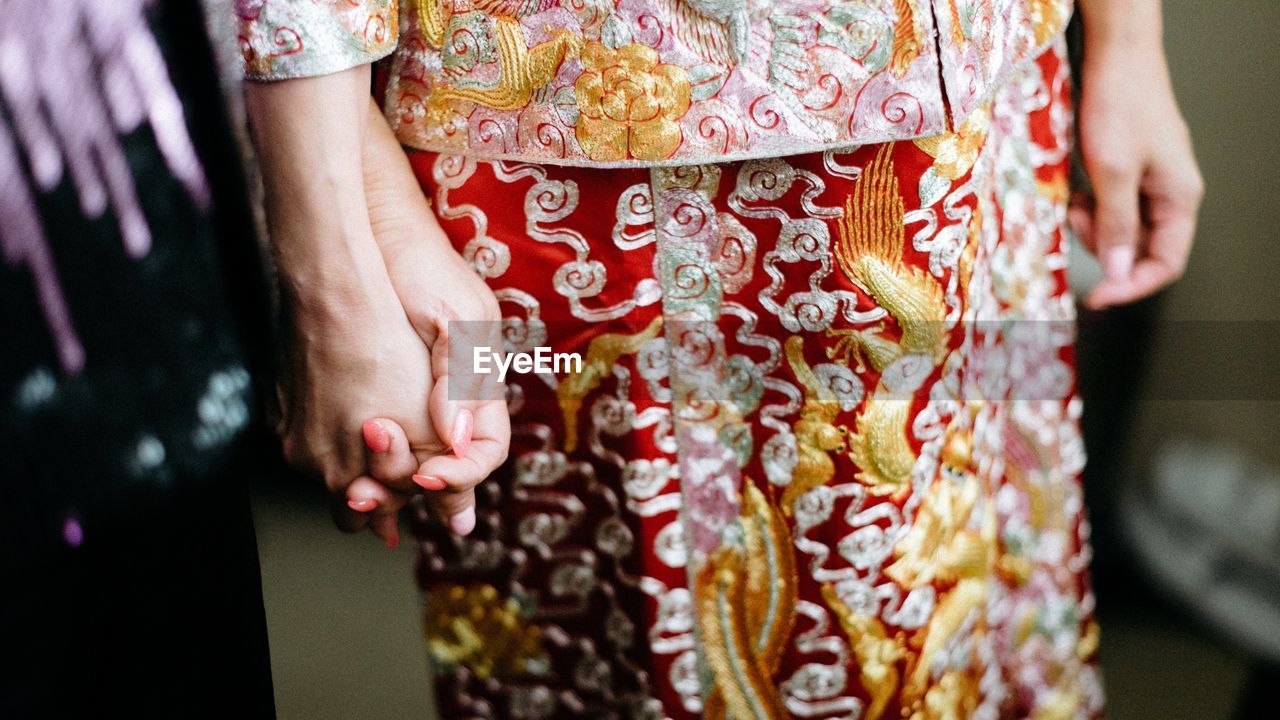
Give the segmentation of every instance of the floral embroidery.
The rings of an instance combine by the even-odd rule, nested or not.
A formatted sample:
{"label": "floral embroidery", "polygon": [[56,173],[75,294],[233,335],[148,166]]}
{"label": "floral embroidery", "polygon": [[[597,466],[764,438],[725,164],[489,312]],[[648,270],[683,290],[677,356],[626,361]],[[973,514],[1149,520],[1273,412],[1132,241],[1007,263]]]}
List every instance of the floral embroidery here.
{"label": "floral embroidery", "polygon": [[[664,168],[601,169],[409,153],[455,247],[473,262],[501,300],[510,352],[535,343],[585,354],[582,373],[509,379],[513,463],[477,487],[478,530],[461,539],[421,510],[414,527],[422,546],[418,577],[432,599],[486,583],[502,590],[474,598],[485,608],[456,606],[430,628],[441,716],[569,720],[606,715],[643,718],[855,717],[870,720],[1096,718],[1102,706],[1080,484],[1079,402],[1072,396],[1071,318],[1062,230],[1070,90],[1060,48],[1020,71],[952,135],[790,157]],[[470,643],[471,628],[489,628],[495,640]],[[520,668],[501,668],[507,653],[528,658]]]}
{"label": "floral embroidery", "polygon": [[[410,147],[488,157],[600,166],[687,165],[812,152],[867,143],[934,136],[965,122],[1019,66],[1034,57],[1061,31],[1071,14],[1072,0],[595,0],[405,0],[397,22],[396,0],[235,0],[247,75],[260,80],[329,73],[393,53],[386,67],[385,112],[401,143]],[[578,61],[578,54],[590,44],[592,57]],[[635,69],[636,76],[623,82],[618,73]],[[925,189],[934,192],[942,185],[931,179]]]}
{"label": "floral embroidery", "polygon": [[432,661],[443,666],[461,665],[482,679],[508,680],[537,673],[546,662],[539,628],[528,623],[522,610],[514,598],[502,598],[491,584],[441,586],[427,594],[424,632]]}
{"label": "floral embroidery", "polygon": [[688,111],[690,103],[690,85],[687,73],[682,67],[659,63],[658,53],[650,47],[635,43],[613,50],[596,41],[586,47],[581,58],[583,69],[574,86],[580,116],[576,131],[577,140],[590,159],[607,161],[631,158],[642,160],[661,160],[671,157],[679,146],[682,134],[678,121]]}

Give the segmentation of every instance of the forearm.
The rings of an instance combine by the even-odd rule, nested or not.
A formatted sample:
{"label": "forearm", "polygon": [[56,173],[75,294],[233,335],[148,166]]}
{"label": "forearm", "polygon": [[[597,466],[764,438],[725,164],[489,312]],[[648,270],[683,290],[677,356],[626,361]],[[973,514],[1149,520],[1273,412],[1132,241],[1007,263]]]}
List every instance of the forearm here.
{"label": "forearm", "polygon": [[363,147],[364,183],[367,204],[374,234],[384,253],[393,250],[396,243],[409,241],[431,243],[451,248],[416,178],[403,148],[386,122],[376,104],[371,99],[367,104],[367,130]]}
{"label": "forearm", "polygon": [[319,310],[360,300],[385,274],[369,226],[363,183],[362,147],[365,141],[368,98],[368,66],[363,66],[330,75],[268,83],[249,83],[246,90],[247,104],[262,173],[269,230],[283,293]]}
{"label": "forearm", "polygon": [[1161,50],[1162,46],[1161,0],[1076,0],[1084,28],[1086,46],[1114,45],[1135,49]]}

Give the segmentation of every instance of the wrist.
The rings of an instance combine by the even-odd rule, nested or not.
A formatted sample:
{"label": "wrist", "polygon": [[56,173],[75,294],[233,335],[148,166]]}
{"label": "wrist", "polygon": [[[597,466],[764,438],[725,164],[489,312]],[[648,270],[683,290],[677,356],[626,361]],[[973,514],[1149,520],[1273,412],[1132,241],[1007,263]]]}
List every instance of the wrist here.
{"label": "wrist", "polygon": [[1163,51],[1161,9],[1159,0],[1080,0],[1078,4],[1084,30],[1086,53],[1090,50],[1123,48],[1127,51]]}
{"label": "wrist", "polygon": [[298,242],[291,242],[279,232],[273,234],[277,276],[282,296],[288,308],[307,317],[329,322],[343,318],[363,316],[394,296],[384,263],[366,224],[362,232],[337,232],[332,228],[316,227],[316,232],[299,234]]}

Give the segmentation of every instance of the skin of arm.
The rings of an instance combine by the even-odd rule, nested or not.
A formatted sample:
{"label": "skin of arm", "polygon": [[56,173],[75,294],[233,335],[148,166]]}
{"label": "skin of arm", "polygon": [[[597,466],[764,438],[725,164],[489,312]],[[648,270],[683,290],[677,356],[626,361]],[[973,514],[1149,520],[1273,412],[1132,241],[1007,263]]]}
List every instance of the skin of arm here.
{"label": "skin of arm", "polygon": [[[365,191],[369,218],[393,288],[414,330],[431,352],[432,388],[426,411],[434,428],[450,428],[448,440],[453,452],[433,452],[407,440],[415,435],[390,418],[380,417],[375,420],[387,434],[387,449],[370,455],[369,468],[374,479],[392,487],[409,475],[426,490],[427,504],[459,534],[468,534],[476,524],[474,487],[506,460],[510,437],[510,419],[501,386],[483,384],[478,374],[448,367],[450,345],[462,348],[458,356],[469,356],[465,349],[479,345],[502,348],[501,315],[495,294],[453,247],[436,219],[401,147],[375,104],[369,101],[364,149]],[[352,484],[351,493],[382,501],[379,488],[363,479]],[[464,452],[460,453],[456,435],[469,426]],[[453,320],[466,320],[462,325],[450,325]]]}
{"label": "skin of arm", "polygon": [[426,415],[425,404],[431,390],[430,353],[410,324],[393,288],[373,234],[367,209],[361,155],[367,131],[368,65],[331,75],[269,83],[248,83],[246,99],[264,182],[267,217],[281,295],[286,356],[279,385],[282,419],[279,429],[286,458],[295,467],[323,477],[330,493],[335,520],[343,530],[358,531],[373,521],[375,531],[390,545],[396,541],[394,513],[416,487],[407,481],[372,514],[348,506],[346,490],[368,466],[360,428],[371,417],[392,418],[425,447],[443,448]]}
{"label": "skin of arm", "polygon": [[1179,278],[1185,269],[1195,232],[1196,218],[1204,187],[1192,148],[1190,135],[1173,92],[1163,46],[1160,0],[1077,0],[1085,35],[1079,114],[1080,150],[1095,196],[1072,206],[1069,220],[1085,244],[1098,256],[1106,276],[1085,301],[1090,307],[1099,308],[1130,302],[1151,295]]}

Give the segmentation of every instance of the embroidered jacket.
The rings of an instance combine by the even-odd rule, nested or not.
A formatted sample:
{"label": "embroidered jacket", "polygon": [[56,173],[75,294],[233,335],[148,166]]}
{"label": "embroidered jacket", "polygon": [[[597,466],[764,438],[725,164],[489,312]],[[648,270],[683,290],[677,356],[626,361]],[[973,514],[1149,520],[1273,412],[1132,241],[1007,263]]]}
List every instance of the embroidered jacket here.
{"label": "embroidered jacket", "polygon": [[319,75],[388,57],[385,114],[403,144],[413,147],[483,157],[595,166],[675,165],[783,155],[890,140],[936,135],[961,124],[1021,62],[1034,58],[1067,23],[1073,0],[438,0],[332,0],[234,0],[247,78],[263,80]]}

